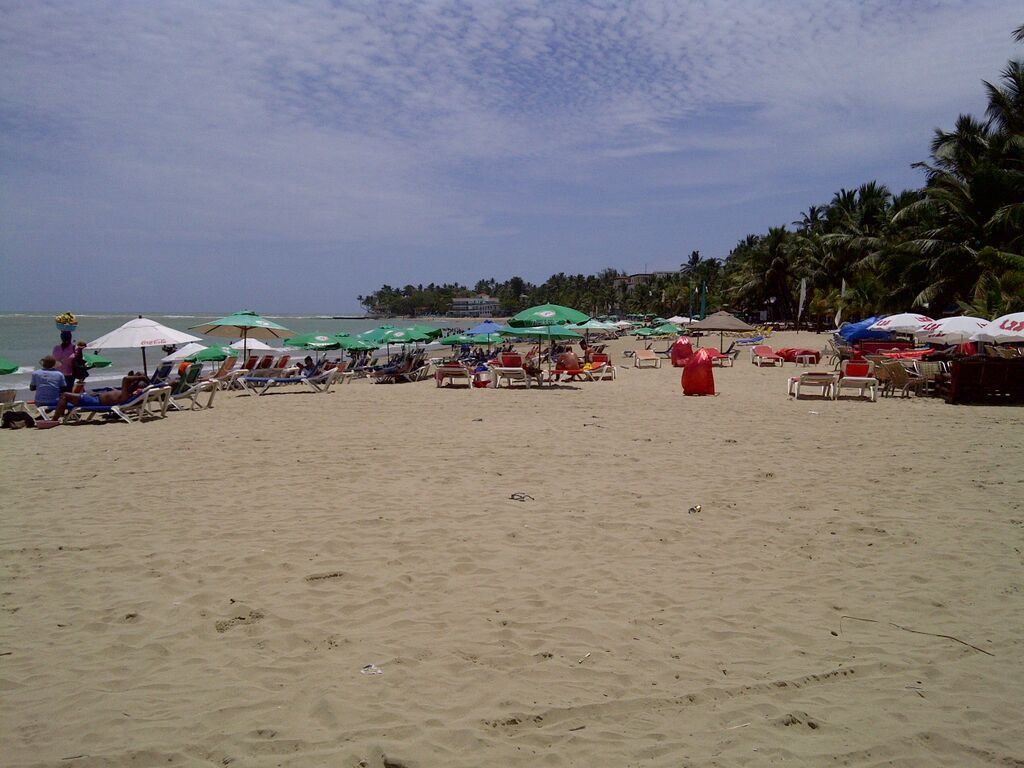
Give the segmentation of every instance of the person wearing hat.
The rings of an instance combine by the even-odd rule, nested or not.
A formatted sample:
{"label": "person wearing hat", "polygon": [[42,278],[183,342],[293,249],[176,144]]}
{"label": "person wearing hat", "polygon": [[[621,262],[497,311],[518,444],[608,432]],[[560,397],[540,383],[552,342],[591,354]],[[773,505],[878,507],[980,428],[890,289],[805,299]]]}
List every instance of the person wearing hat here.
{"label": "person wearing hat", "polygon": [[30,382],[29,389],[35,393],[35,402],[38,407],[55,408],[63,391],[68,388],[64,374],[56,369],[56,361],[53,356],[48,355],[39,360],[40,368],[33,372]]}

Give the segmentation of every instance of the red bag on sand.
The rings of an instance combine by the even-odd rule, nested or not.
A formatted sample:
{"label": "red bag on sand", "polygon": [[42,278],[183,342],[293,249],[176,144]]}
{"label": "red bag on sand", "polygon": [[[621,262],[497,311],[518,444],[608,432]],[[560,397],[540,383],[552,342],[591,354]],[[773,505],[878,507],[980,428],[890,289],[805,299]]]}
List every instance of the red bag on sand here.
{"label": "red bag on sand", "polygon": [[705,348],[699,350],[689,358],[684,367],[681,379],[681,384],[685,395],[715,395],[712,361],[714,354]]}
{"label": "red bag on sand", "polygon": [[691,343],[688,337],[680,337],[672,346],[670,352],[671,363],[673,367],[684,367],[693,354]]}

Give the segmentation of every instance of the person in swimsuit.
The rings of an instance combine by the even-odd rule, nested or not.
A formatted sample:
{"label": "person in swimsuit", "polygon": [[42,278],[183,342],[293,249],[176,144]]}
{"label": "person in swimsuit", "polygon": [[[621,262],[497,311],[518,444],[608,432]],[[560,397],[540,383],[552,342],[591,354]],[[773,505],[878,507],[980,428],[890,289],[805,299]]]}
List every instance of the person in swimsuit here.
{"label": "person in swimsuit", "polygon": [[95,393],[63,393],[58,402],[54,417],[57,421],[62,418],[69,407],[82,406],[117,405],[129,401],[148,384],[148,379],[145,375],[131,373],[123,378],[120,389]]}

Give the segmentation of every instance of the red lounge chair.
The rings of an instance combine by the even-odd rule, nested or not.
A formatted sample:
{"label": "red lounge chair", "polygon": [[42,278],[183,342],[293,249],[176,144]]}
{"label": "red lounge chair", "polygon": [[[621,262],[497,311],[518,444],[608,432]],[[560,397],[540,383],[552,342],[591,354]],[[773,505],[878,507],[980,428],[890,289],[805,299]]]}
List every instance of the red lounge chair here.
{"label": "red lounge chair", "polygon": [[781,367],[784,362],[783,358],[775,353],[770,346],[764,345],[757,345],[752,348],[751,355],[751,362],[756,365],[760,366],[767,363],[773,366],[777,364]]}
{"label": "red lounge chair", "polygon": [[611,362],[610,355],[603,353],[594,353],[592,356],[592,368],[590,372],[594,380],[610,379],[614,380],[616,376],[616,371],[615,367]]}

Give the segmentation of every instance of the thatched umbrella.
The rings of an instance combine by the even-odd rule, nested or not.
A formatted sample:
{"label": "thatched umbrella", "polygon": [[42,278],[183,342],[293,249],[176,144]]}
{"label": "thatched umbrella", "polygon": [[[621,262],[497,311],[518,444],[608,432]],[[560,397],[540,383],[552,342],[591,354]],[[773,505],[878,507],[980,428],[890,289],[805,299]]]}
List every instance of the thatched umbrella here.
{"label": "thatched umbrella", "polygon": [[728,312],[719,311],[698,322],[693,323],[689,326],[689,330],[716,331],[720,332],[720,351],[723,351],[723,338],[724,332],[750,333],[756,329]]}

